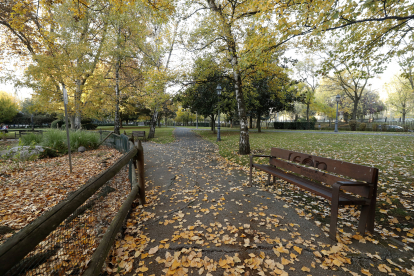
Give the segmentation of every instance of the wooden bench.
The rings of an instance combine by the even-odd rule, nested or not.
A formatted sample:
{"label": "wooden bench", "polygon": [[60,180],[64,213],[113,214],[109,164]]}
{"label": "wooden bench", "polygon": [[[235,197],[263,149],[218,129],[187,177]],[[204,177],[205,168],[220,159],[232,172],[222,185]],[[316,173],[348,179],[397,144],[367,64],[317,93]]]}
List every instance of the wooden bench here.
{"label": "wooden bench", "polygon": [[[378,169],[376,168],[311,155],[278,148],[271,148],[271,156],[265,155],[250,155],[250,185],[252,185],[252,172],[253,168],[263,171],[268,173],[268,182],[270,185],[270,177],[273,176],[273,183],[275,183],[275,177],[279,178],[331,201],[330,239],[336,240],[336,233],[338,213],[338,207],[342,205],[361,205],[361,214],[358,229],[358,233],[365,234],[365,229],[373,233],[374,228],[378,175]],[[269,164],[264,165],[253,163],[253,157],[269,157]]]}
{"label": "wooden bench", "polygon": [[31,133],[39,134],[43,135],[43,130],[14,130],[15,132],[15,137],[16,139],[18,135],[19,137],[19,138],[23,135]]}
{"label": "wooden bench", "polygon": [[144,138],[144,141],[146,141],[146,136],[145,131],[132,131],[132,136],[137,138],[142,137]]}

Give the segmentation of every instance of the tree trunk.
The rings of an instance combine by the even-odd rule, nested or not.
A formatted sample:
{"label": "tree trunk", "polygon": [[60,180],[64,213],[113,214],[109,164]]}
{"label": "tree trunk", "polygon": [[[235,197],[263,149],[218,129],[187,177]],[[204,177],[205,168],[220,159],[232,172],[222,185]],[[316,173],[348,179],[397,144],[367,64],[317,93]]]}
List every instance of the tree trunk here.
{"label": "tree trunk", "polygon": [[220,20],[221,25],[220,28],[227,44],[227,49],[229,52],[230,60],[233,72],[233,78],[235,82],[234,87],[235,87],[236,103],[237,101],[240,123],[239,153],[240,155],[246,155],[250,153],[249,131],[248,131],[246,110],[245,105],[244,99],[242,91],[242,82],[240,74],[240,69],[238,63],[238,58],[235,39],[232,33],[231,26],[224,17],[221,6],[216,6],[215,0],[208,0],[209,7],[216,13]]}
{"label": "tree trunk", "polygon": [[406,111],[405,106],[402,111],[402,122],[404,126],[405,123]]}
{"label": "tree trunk", "polygon": [[306,106],[307,106],[306,114],[307,126],[308,131],[310,128],[309,114],[310,108],[310,102],[307,102]]}
{"label": "tree trunk", "polygon": [[[356,122],[357,116],[357,111],[359,100],[359,98],[355,97],[353,110],[352,115],[352,120],[355,120]],[[338,119],[339,121],[339,118]]]}
{"label": "tree trunk", "polygon": [[153,115],[151,118],[150,125],[150,130],[148,136],[148,138],[154,138],[155,136],[155,130],[156,124],[158,120],[158,112],[156,108],[155,109]]}
{"label": "tree trunk", "polygon": [[249,116],[249,129],[253,129],[253,117],[251,116]]}
{"label": "tree trunk", "polygon": [[74,126],[75,116],[74,115],[68,115],[68,118],[70,122],[71,126],[72,130]]}
{"label": "tree trunk", "polygon": [[260,112],[258,112],[257,117],[257,126],[258,132],[261,132],[261,117],[260,119],[261,115]]}
{"label": "tree trunk", "polygon": [[116,100],[115,102],[116,106],[115,110],[114,127],[114,133],[120,135],[120,121],[119,102],[119,71],[120,63],[118,57],[117,60],[115,68],[115,81],[116,79],[115,92]]}
{"label": "tree trunk", "polygon": [[157,126],[160,128],[161,127],[161,123],[162,117],[160,116],[158,117]]}

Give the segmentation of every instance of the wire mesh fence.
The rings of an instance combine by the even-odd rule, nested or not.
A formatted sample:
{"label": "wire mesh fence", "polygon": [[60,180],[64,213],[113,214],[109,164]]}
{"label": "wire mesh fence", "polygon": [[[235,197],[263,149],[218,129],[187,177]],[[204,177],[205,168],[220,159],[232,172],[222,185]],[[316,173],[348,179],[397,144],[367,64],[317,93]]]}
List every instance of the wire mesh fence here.
{"label": "wire mesh fence", "polygon": [[[64,219],[65,220],[18,263],[6,271],[0,270],[0,275],[12,276],[17,275],[81,275],[86,268],[94,251],[98,246],[107,229],[131,190],[129,185],[125,183],[128,182],[129,169],[128,165],[131,169],[132,162],[128,163],[112,178],[103,185],[81,205],[77,209]],[[111,134],[105,141],[105,145],[112,147],[124,153],[129,150],[128,136]],[[30,224],[24,228],[31,228]]]}

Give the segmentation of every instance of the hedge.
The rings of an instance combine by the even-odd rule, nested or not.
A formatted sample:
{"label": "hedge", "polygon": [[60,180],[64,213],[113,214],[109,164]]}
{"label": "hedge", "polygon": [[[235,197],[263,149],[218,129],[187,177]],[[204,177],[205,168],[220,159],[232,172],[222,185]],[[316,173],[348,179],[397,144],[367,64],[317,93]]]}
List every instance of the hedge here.
{"label": "hedge", "polygon": [[274,122],[274,128],[277,129],[284,129],[303,130],[309,129],[314,130],[315,128],[315,122],[313,121],[309,122],[300,122],[296,121],[298,122]]}

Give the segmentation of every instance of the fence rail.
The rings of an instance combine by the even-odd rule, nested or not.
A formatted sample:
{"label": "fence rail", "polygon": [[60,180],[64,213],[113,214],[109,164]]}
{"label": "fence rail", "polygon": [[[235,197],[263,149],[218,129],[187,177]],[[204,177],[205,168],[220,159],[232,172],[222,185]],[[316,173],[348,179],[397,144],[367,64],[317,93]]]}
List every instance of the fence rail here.
{"label": "fence rail", "polygon": [[[145,188],[143,173],[143,150],[140,142],[136,148],[134,143],[128,140],[127,136],[110,133],[106,138],[105,144],[112,146],[125,154],[111,166],[100,174],[90,179],[83,186],[7,240],[0,247],[0,275],[59,275],[64,274],[81,275],[84,270],[89,271],[87,275],[98,275],[95,271],[100,271],[103,263],[124,220],[133,201],[139,192],[140,203],[145,204]],[[112,208],[112,204],[105,204],[105,196],[119,189],[119,196],[126,199],[113,220],[109,222],[106,207]],[[122,192],[126,186],[121,178],[116,180],[116,175],[129,164],[129,175],[131,192]],[[135,172],[135,167],[138,167],[138,181]],[[89,257],[95,249],[95,254]],[[98,238],[102,238],[99,244]],[[138,162],[138,166],[134,163]],[[71,252],[75,249],[75,253]]]}

